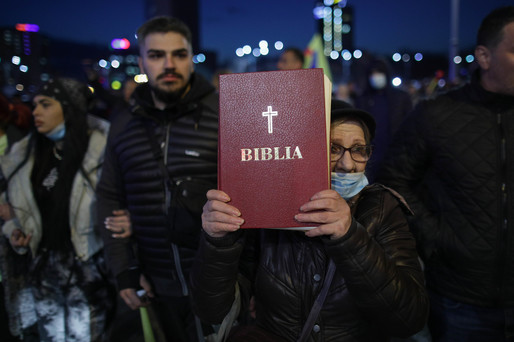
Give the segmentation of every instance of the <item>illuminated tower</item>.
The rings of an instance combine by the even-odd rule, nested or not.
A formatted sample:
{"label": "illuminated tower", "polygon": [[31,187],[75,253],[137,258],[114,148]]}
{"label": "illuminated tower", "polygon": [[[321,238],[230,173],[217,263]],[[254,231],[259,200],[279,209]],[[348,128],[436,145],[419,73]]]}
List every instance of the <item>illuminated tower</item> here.
{"label": "illuminated tower", "polygon": [[318,21],[318,28],[320,33],[323,38],[324,48],[324,52],[326,56],[330,55],[332,51],[336,51],[340,54],[344,50],[353,50],[353,9],[349,6],[347,6],[347,0],[325,0],[322,2],[317,0],[314,11],[314,14]]}

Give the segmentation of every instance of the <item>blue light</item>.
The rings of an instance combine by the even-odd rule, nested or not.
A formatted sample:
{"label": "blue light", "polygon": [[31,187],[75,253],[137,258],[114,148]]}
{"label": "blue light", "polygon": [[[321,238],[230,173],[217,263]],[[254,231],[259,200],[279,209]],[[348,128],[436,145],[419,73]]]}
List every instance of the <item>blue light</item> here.
{"label": "blue light", "polygon": [[351,52],[345,49],[345,50],[342,51],[342,55],[343,59],[347,61],[351,60],[352,56]]}
{"label": "blue light", "polygon": [[324,16],[324,7],[322,6],[318,6],[314,8],[313,11],[314,18],[318,20],[323,18]]}

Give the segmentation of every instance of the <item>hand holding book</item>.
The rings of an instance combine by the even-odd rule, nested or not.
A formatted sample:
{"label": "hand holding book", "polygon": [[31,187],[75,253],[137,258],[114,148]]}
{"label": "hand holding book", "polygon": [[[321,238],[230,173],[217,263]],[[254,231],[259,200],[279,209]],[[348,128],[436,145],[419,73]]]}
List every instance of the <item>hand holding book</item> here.
{"label": "hand holding book", "polygon": [[338,239],[345,235],[349,230],[352,220],[351,212],[347,202],[334,190],[324,190],[315,194],[309,199],[311,200],[300,207],[300,213],[294,216],[296,221],[303,223],[314,223],[319,226],[311,230],[306,231],[306,236],[311,237],[326,235],[333,239]]}
{"label": "hand holding book", "polygon": [[[313,195],[308,202],[304,204],[298,209],[299,213],[293,218],[299,222],[317,226],[316,228],[306,231],[306,236],[312,237],[326,235],[332,239],[336,239],[345,235],[351,224],[351,214],[350,209],[346,201],[334,190],[323,190]],[[224,237],[227,233],[237,231],[244,222],[244,213],[242,213],[235,207],[230,204],[230,196],[221,190],[209,190],[207,197],[208,200],[203,209],[202,220],[203,229],[210,237]]]}
{"label": "hand holding book", "polygon": [[228,233],[238,230],[245,220],[241,218],[241,214],[239,210],[226,202],[230,202],[230,197],[225,192],[218,190],[209,190],[206,195],[208,200],[203,208],[202,219],[202,227],[207,234],[212,237],[222,237]]}

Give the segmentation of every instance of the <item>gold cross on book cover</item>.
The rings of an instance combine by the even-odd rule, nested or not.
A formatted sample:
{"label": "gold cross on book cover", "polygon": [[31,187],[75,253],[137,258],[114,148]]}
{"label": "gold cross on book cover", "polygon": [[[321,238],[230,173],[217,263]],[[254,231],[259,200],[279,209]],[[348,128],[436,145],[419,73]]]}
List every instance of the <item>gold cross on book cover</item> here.
{"label": "gold cross on book cover", "polygon": [[220,76],[219,150],[218,159],[218,188],[231,196],[231,204],[240,210],[245,221],[241,228],[262,228],[307,229],[313,228],[294,220],[300,206],[308,201],[312,195],[322,190],[330,189],[329,145],[331,84],[321,69],[300,69],[296,70],[225,74]]}

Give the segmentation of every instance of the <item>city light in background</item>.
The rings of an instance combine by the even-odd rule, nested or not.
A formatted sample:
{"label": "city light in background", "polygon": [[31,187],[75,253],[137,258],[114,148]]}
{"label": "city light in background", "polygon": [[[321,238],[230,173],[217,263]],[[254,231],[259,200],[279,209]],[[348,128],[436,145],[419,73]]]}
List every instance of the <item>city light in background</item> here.
{"label": "city light in background", "polygon": [[111,41],[111,46],[113,49],[120,50],[125,50],[130,48],[130,42],[128,39],[124,38],[116,38]]}
{"label": "city light in background", "polygon": [[18,23],[20,24],[16,24],[16,30],[24,32],[38,32],[39,30],[39,26],[35,24],[28,24]]}
{"label": "city light in background", "polygon": [[[360,20],[364,7],[356,0],[329,0],[309,1],[309,6],[299,2],[287,12],[281,11],[283,17],[286,12],[287,18],[277,20],[278,4],[261,5],[242,3],[233,3],[234,9],[227,9],[224,1],[214,2],[200,1],[199,7],[209,7],[201,16],[211,15],[209,27],[202,21],[200,36],[210,36],[199,43],[192,58],[196,71],[209,76],[215,73],[216,68],[239,72],[270,70],[276,67],[276,62],[284,49],[291,47],[307,48],[309,37],[305,37],[305,27],[312,28],[312,34],[320,34],[322,41],[322,51],[333,68],[335,77],[334,82],[338,82],[354,72],[354,68],[362,68],[375,56],[388,60],[393,70],[392,84],[398,87],[404,87],[420,74],[420,70],[429,68],[433,78],[437,69],[445,70],[444,78],[448,79],[448,64],[455,66],[459,76],[466,77],[476,62],[470,50],[459,51],[453,56],[444,55],[446,66],[431,67],[438,61],[433,50],[425,47],[423,38],[421,48],[414,42],[402,42],[408,32],[422,35],[422,29],[409,22],[410,31],[395,36],[395,41],[389,44],[390,50],[373,50],[387,38],[386,30],[399,23],[397,18],[403,16],[408,21],[403,10],[393,3],[374,3],[372,10],[365,11],[368,19],[370,12],[374,20]],[[49,23],[45,18],[31,22],[22,17],[17,24],[11,23],[9,28],[5,27],[0,37],[5,45],[1,46],[0,62],[5,74],[4,82],[11,90],[32,93],[31,83],[48,80],[55,68],[67,67],[72,59],[64,55],[68,53],[73,56],[74,48],[53,49],[54,40],[60,33],[47,35]],[[90,57],[90,63],[100,75],[104,84],[114,90],[120,90],[125,79],[137,78],[141,82],[145,82],[144,75],[140,74],[137,58],[137,49],[133,31],[141,23],[133,21],[127,25],[132,30],[105,34],[106,41],[102,45],[103,52]],[[379,22],[386,13],[388,22],[367,41],[355,38],[363,31]],[[212,35],[212,25],[220,23],[236,32],[221,37]],[[65,36],[84,27],[72,28],[70,16],[62,17],[61,30]],[[441,11],[443,6],[420,5],[416,6],[429,8],[436,7]],[[81,37],[90,37],[93,27]],[[295,17],[299,19],[292,25],[288,24]],[[72,39],[68,43],[77,43],[80,38]],[[282,24],[283,29],[275,27],[277,22]],[[302,34],[303,44],[297,39]],[[102,12],[116,13],[110,9]],[[12,48],[12,54],[4,53]],[[393,55],[392,48],[399,49]],[[291,37],[291,31],[296,35]],[[435,32],[430,30],[433,37]]]}

